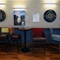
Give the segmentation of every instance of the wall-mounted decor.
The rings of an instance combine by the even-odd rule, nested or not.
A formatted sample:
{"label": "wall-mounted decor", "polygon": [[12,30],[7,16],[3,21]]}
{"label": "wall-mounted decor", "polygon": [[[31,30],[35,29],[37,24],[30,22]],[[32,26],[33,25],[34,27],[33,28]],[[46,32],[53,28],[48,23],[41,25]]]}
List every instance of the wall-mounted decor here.
{"label": "wall-mounted decor", "polygon": [[48,22],[53,22],[56,18],[56,12],[53,10],[50,9],[46,11],[43,16],[45,21]]}
{"label": "wall-mounted decor", "polygon": [[39,13],[35,13],[34,15],[33,13],[33,22],[39,22],[40,20],[40,14]]}
{"label": "wall-mounted decor", "polygon": [[26,14],[25,10],[15,10],[13,11],[14,19],[14,25],[20,25],[18,26],[22,25],[22,23],[23,21],[25,26],[25,12]]}
{"label": "wall-mounted decor", "polygon": [[4,21],[6,17],[6,13],[2,10],[0,8],[0,22]]}

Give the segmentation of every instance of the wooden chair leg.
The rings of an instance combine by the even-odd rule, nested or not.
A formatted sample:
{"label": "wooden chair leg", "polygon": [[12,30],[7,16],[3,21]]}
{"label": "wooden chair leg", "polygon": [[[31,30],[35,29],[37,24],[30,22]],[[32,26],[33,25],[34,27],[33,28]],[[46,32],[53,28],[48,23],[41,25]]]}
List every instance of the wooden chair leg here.
{"label": "wooden chair leg", "polygon": [[19,44],[20,48],[22,47],[22,43],[20,38],[20,46]]}
{"label": "wooden chair leg", "polygon": [[60,53],[60,41],[59,43],[59,55]]}
{"label": "wooden chair leg", "polygon": [[6,40],[3,42],[1,43],[5,46],[3,47],[5,52],[7,52],[8,48],[7,50],[7,41]]}
{"label": "wooden chair leg", "polygon": [[8,44],[6,40],[5,45],[6,45],[5,50],[7,53],[8,49]]}
{"label": "wooden chair leg", "polygon": [[52,41],[53,40],[50,40],[48,48],[50,50],[51,45]]}
{"label": "wooden chair leg", "polygon": [[19,41],[17,41],[17,50],[19,54]]}
{"label": "wooden chair leg", "polygon": [[46,53],[46,41],[44,41],[44,56]]}
{"label": "wooden chair leg", "polygon": [[32,40],[32,54],[34,50],[34,42]]}

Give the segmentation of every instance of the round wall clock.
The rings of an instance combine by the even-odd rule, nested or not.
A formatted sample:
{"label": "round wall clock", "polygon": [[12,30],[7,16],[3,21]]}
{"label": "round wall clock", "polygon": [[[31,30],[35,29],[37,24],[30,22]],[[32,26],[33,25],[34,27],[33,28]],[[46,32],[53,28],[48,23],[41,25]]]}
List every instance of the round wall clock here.
{"label": "round wall clock", "polygon": [[0,10],[0,22],[4,21],[6,17],[6,13],[2,10]]}
{"label": "round wall clock", "polygon": [[53,22],[56,18],[56,12],[55,11],[50,9],[51,10],[47,10],[44,14],[43,16],[46,22]]}

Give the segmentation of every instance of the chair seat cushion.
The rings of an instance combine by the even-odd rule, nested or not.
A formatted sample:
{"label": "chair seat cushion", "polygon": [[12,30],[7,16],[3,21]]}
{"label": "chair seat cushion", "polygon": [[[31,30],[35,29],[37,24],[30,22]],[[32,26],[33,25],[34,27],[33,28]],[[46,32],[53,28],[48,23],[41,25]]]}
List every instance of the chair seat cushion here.
{"label": "chair seat cushion", "polygon": [[0,34],[0,40],[6,40],[7,38],[7,34]]}
{"label": "chair seat cushion", "polygon": [[52,40],[59,41],[60,41],[60,35],[52,34]]}
{"label": "chair seat cushion", "polygon": [[47,39],[45,38],[33,38],[34,40],[37,39],[35,40],[40,39],[38,40],[43,39]]}
{"label": "chair seat cushion", "polygon": [[8,35],[6,34],[0,34],[0,37],[6,37]]}
{"label": "chair seat cushion", "polygon": [[10,37],[17,38],[19,37],[17,35],[13,35]]}
{"label": "chair seat cushion", "polygon": [[37,38],[39,39],[33,38],[33,41],[38,42],[45,42],[47,40],[44,38],[40,38],[42,39]]}
{"label": "chair seat cushion", "polygon": [[60,38],[60,35],[52,34],[52,37]]}
{"label": "chair seat cushion", "polygon": [[20,36],[21,35],[13,34],[11,36],[12,41],[13,40],[18,40]]}
{"label": "chair seat cushion", "polygon": [[38,41],[45,41],[47,39],[43,37],[33,37],[34,42],[35,40]]}

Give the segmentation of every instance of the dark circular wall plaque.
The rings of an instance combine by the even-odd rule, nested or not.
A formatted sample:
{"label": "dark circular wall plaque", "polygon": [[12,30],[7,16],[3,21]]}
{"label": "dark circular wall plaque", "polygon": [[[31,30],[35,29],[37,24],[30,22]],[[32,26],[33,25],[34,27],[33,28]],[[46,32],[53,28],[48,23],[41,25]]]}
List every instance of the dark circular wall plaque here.
{"label": "dark circular wall plaque", "polygon": [[43,16],[45,20],[45,21],[49,22],[53,22],[56,18],[56,12],[55,11],[50,9],[51,10],[47,10],[44,14]]}
{"label": "dark circular wall plaque", "polygon": [[0,22],[4,21],[6,17],[6,13],[2,10],[0,10]]}

